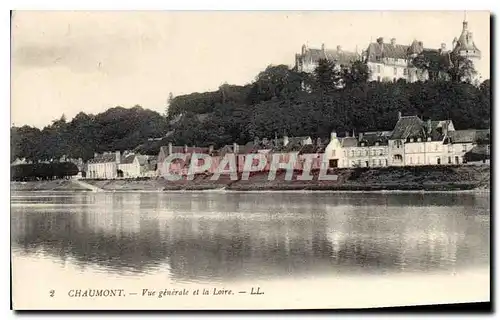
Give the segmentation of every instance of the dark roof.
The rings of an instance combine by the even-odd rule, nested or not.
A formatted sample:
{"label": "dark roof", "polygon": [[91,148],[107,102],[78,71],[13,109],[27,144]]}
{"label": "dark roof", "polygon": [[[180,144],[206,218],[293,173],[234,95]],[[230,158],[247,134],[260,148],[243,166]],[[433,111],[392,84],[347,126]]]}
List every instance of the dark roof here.
{"label": "dark roof", "polygon": [[481,130],[470,129],[466,130],[459,130],[451,131],[448,135],[452,143],[466,143],[489,142],[489,130]]}
{"label": "dark roof", "polygon": [[116,155],[114,154],[101,154],[103,155],[99,155],[95,158],[89,160],[88,162],[89,164],[102,163],[107,163],[116,162]]}
{"label": "dark roof", "polygon": [[376,42],[370,43],[366,51],[366,57],[367,61],[372,62],[381,62],[385,58],[404,59],[408,59],[409,56],[413,54],[422,54],[427,57],[431,56],[440,55],[441,51],[439,50],[428,48],[424,48],[422,42],[415,40],[409,45],[405,45],[388,43],[382,43]]}
{"label": "dark roof", "polygon": [[[187,151],[185,147],[181,146],[172,146],[172,153],[190,153],[188,154],[197,153],[203,153],[208,154],[210,149],[207,147],[187,147]],[[160,152],[163,151],[164,153],[168,155],[169,153],[169,147],[167,146],[161,146],[160,148]]]}
{"label": "dark roof", "polygon": [[464,22],[464,26],[462,32],[457,41],[455,48],[453,48],[454,53],[455,52],[465,50],[474,50],[480,53],[480,51],[476,46],[473,40],[472,34],[471,32],[467,30],[467,22]]}
{"label": "dark roof", "polygon": [[317,63],[321,59],[326,59],[330,61],[334,61],[340,65],[351,65],[353,62],[361,59],[361,55],[355,52],[340,50],[334,50],[312,49],[307,49],[304,55],[298,55],[299,59],[313,61],[311,62]]}
{"label": "dark roof", "polygon": [[371,62],[379,62],[381,59],[386,58],[407,59],[409,46],[405,45],[394,44],[388,43],[382,43],[373,42],[375,43],[370,43],[367,49],[367,60]]}
{"label": "dark roof", "polygon": [[392,133],[392,131],[381,131],[379,132],[369,132],[363,133],[362,138],[360,142],[363,142],[367,144],[367,146],[373,146],[377,144],[375,143],[379,143],[379,145],[388,145],[388,140]]}
{"label": "dark roof", "polygon": [[345,138],[341,138],[340,140],[342,147],[356,147],[358,144],[358,139],[354,137],[343,137]]}
{"label": "dark roof", "polygon": [[130,155],[123,156],[121,159],[121,164],[129,164],[133,163],[133,162],[135,158],[135,154],[128,154]]}
{"label": "dark roof", "polygon": [[391,140],[398,139],[403,139],[421,137],[425,134],[424,122],[420,118],[416,116],[404,116],[399,119],[394,128],[390,137]]}

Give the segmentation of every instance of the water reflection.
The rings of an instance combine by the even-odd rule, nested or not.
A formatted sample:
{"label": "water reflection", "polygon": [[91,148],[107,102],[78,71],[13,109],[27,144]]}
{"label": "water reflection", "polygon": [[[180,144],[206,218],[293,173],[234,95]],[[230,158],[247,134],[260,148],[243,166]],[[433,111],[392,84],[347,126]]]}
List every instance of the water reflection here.
{"label": "water reflection", "polygon": [[69,258],[81,268],[93,264],[110,273],[166,273],[175,280],[189,281],[292,276],[317,276],[323,273],[397,272],[445,270],[451,272],[459,268],[489,265],[489,198],[470,194],[408,194],[254,193],[173,193],[169,194],[127,193],[102,194],[86,193],[54,196],[20,193],[12,197],[11,229],[13,250],[26,255],[44,254],[63,262]]}

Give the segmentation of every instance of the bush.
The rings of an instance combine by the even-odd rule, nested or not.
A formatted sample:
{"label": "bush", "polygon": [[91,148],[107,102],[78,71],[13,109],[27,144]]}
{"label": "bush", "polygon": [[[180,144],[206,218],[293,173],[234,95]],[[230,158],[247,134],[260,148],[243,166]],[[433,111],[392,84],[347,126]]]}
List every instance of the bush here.
{"label": "bush", "polygon": [[77,175],[79,171],[77,166],[73,163],[69,162],[63,162],[59,163],[46,163],[24,164],[17,165],[11,166],[11,181],[49,180],[58,179],[62,179],[66,177]]}

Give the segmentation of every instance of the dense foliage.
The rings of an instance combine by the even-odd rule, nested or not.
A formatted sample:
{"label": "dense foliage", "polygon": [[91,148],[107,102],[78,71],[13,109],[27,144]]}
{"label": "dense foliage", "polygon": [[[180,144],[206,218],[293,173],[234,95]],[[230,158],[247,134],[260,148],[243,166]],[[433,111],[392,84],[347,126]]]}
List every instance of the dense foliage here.
{"label": "dense foliage", "polygon": [[[452,119],[456,129],[478,128],[488,128],[490,124],[491,92],[489,79],[477,86],[461,81],[453,68],[430,62],[426,56],[416,63],[425,64],[436,73],[439,68],[450,76],[444,78],[434,77],[428,82],[406,83],[403,79],[396,82],[368,82],[368,69],[365,64],[358,62],[347,68],[337,66],[333,63],[322,60],[313,74],[300,73],[283,65],[268,67],[258,75],[253,83],[243,86],[223,84],[217,91],[191,94],[174,97],[170,95],[167,116],[137,106],[130,109],[115,107],[95,116],[80,113],[69,123],[63,117],[41,130],[27,126],[11,128],[12,160],[18,157],[34,160],[44,160],[57,159],[64,155],[75,158],[81,157],[86,160],[92,157],[94,152],[135,149],[146,154],[156,154],[160,146],[168,144],[206,146],[213,144],[218,147],[235,142],[243,144],[256,138],[272,138],[283,135],[328,138],[332,130],[342,133],[355,131],[392,130],[397,120],[398,111],[405,115],[417,115],[424,119]],[[148,138],[166,137],[162,140],[148,141]],[[464,64],[460,72],[471,65]]]}
{"label": "dense foliage", "polygon": [[77,166],[70,162],[62,162],[58,163],[44,163],[26,164],[22,164],[11,166],[11,180],[19,181],[42,180],[63,179],[61,178],[77,175],[79,171]]}
{"label": "dense foliage", "polygon": [[167,129],[167,120],[159,113],[136,106],[130,109],[115,107],[97,115],[88,115],[82,112],[68,123],[64,116],[41,130],[27,126],[11,128],[11,159],[20,158],[25,158],[32,161],[55,160],[59,159],[64,155],[71,158],[82,158],[86,160],[92,158],[95,152],[101,152],[111,150],[125,150],[133,148],[151,137],[163,136]]}

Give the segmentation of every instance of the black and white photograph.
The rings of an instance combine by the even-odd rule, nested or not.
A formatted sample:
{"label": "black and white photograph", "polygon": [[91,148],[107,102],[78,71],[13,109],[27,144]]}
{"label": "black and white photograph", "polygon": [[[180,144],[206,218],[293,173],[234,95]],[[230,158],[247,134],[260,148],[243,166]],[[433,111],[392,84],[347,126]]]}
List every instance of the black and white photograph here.
{"label": "black and white photograph", "polygon": [[490,75],[490,34],[492,14],[488,11],[463,10],[445,11],[30,11],[11,11],[10,130],[10,224],[11,298],[13,310],[269,310],[360,309],[490,303],[491,228],[490,217],[492,97]]}

